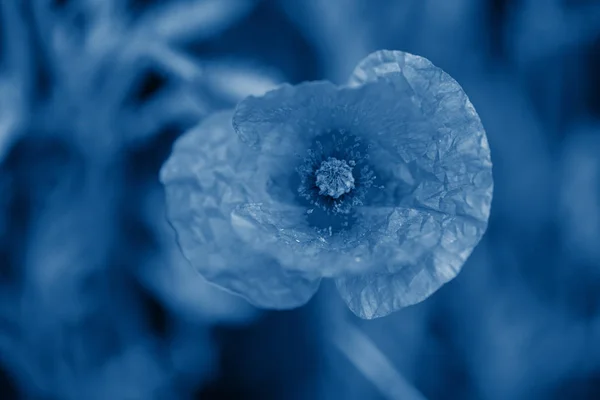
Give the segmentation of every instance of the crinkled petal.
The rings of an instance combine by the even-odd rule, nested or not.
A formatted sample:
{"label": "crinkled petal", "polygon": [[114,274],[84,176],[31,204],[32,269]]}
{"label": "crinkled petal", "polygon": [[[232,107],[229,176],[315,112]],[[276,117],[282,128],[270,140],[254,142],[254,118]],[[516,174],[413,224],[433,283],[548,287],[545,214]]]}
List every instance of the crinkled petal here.
{"label": "crinkled petal", "polygon": [[444,284],[455,277],[481,237],[486,224],[476,221],[468,221],[461,217],[433,213],[429,210],[423,210],[400,208],[389,210],[382,208],[370,209],[367,218],[377,221],[386,221],[373,225],[379,227],[371,234],[375,247],[372,251],[382,258],[382,263],[385,267],[374,273],[349,276],[336,279],[336,285],[340,294],[353,312],[360,317],[368,319],[384,316],[401,308],[423,301]]}
{"label": "crinkled petal", "polygon": [[242,140],[250,146],[265,153],[288,156],[295,153],[302,144],[307,145],[311,136],[321,127],[314,122],[316,116],[325,104],[334,105],[337,94],[337,87],[329,82],[309,82],[295,86],[284,84],[260,97],[250,96],[237,105],[233,118],[233,126]]}
{"label": "crinkled petal", "polygon": [[[376,272],[394,273],[408,265],[418,265],[442,244],[445,229],[454,229],[453,217],[433,214],[428,210],[418,210],[406,208],[362,207],[357,210],[358,215],[356,226],[343,232],[329,233],[325,230],[317,233],[305,220],[306,210],[300,207],[293,207],[280,204],[249,203],[238,206],[232,213],[233,226],[239,236],[256,250],[270,254],[288,268],[315,272],[327,277],[337,277],[353,274]],[[461,246],[472,246],[465,242]]]}
{"label": "crinkled petal", "polygon": [[[381,207],[380,213],[388,212],[390,222],[394,229],[375,230],[374,235],[389,255],[381,260],[385,267],[375,273],[340,278],[336,282],[340,293],[353,312],[364,318],[380,317],[403,307],[422,301],[445,283],[456,276],[467,258],[486,230],[489,216],[493,189],[491,160],[489,147],[481,121],[461,87],[449,76],[424,58],[396,51],[380,51],[371,55],[359,64],[350,80],[350,87],[360,87],[384,80],[403,89],[408,84],[413,93],[413,103],[417,105],[421,120],[412,129],[400,129],[377,136],[379,145],[373,153],[390,164],[386,167],[380,164],[385,189],[375,203]],[[401,254],[410,255],[406,260],[396,259]],[[413,249],[412,257],[405,249]]]}
{"label": "crinkled petal", "polygon": [[398,92],[411,90],[408,86],[400,87],[397,83],[385,82],[365,86],[340,88],[329,82],[318,81],[304,83],[294,86],[286,84],[259,97],[250,96],[238,104],[233,119],[234,128],[245,143],[265,154],[289,157],[296,154],[302,156],[314,137],[330,130],[345,130],[357,135],[368,136],[402,125],[404,130],[410,130],[410,126],[414,121],[414,108],[409,103],[413,100],[408,96],[401,96]]}
{"label": "crinkled petal", "polygon": [[[422,130],[423,121],[414,102],[413,91],[409,86],[385,81],[381,81],[355,88],[339,88],[327,82],[306,83],[294,87],[285,85],[260,97],[250,97],[239,104],[234,115],[234,126],[243,141],[259,152],[259,158],[271,165],[269,194],[261,204],[250,204],[238,210],[238,216],[244,220],[238,229],[248,231],[241,237],[247,237],[255,248],[271,254],[288,267],[309,270],[317,269],[325,276],[337,276],[345,272],[366,270],[382,262],[370,253],[369,235],[373,227],[359,219],[351,230],[329,235],[307,225],[307,210],[293,205],[294,192],[299,188],[290,186],[290,176],[294,172],[316,136],[329,130],[343,131],[364,143],[364,148],[368,153],[371,143],[378,143],[379,136],[396,134],[410,143],[410,132]],[[402,161],[397,155],[386,155],[388,164],[398,163]],[[383,160],[383,156],[371,157]]]}
{"label": "crinkled petal", "polygon": [[[261,164],[269,167],[265,167],[268,197],[267,201],[296,202],[299,188],[291,186],[291,181],[298,168],[321,137],[331,132],[345,132],[341,136],[352,137],[362,140],[366,150],[376,137],[387,133],[400,131],[405,132],[422,130],[419,126],[423,123],[418,114],[412,98],[412,90],[407,84],[403,86],[383,81],[355,88],[340,88],[328,82],[308,82],[296,86],[284,85],[259,97],[250,96],[238,104],[233,117],[233,125],[241,140],[257,151]],[[386,160],[381,154],[371,159]]]}
{"label": "crinkled petal", "polygon": [[414,101],[418,106],[420,125],[413,125],[416,130],[397,130],[391,134],[378,135],[381,146],[393,154],[397,161],[391,164],[395,167],[386,183],[393,186],[403,200],[403,205],[413,204],[450,214],[464,214],[486,223],[489,217],[493,188],[491,159],[489,145],[479,117],[464,91],[456,81],[425,58],[397,51],[379,51],[370,55],[357,66],[350,80],[350,86],[359,86],[382,80],[389,81],[404,87],[408,84],[414,93]]}
{"label": "crinkled petal", "polygon": [[318,232],[306,222],[306,208],[281,204],[248,203],[238,206],[232,214],[233,224],[239,236],[257,251],[267,253],[271,255],[287,268],[300,270],[327,277],[333,277],[353,271],[358,273],[372,267],[372,262],[368,233],[364,226],[342,233],[333,234],[326,231]]}
{"label": "crinkled petal", "polygon": [[261,186],[261,170],[256,152],[240,142],[231,125],[232,112],[223,112],[210,117],[182,137],[175,143],[172,154],[161,170],[161,180],[166,188],[168,216],[177,234],[179,244],[185,256],[206,279],[232,292],[242,296],[256,306],[270,308],[291,308],[303,304],[313,296],[319,286],[319,277],[285,269],[271,256],[260,253],[245,244],[234,231],[231,222],[231,212],[236,206],[261,197],[264,190]]}
{"label": "crinkled petal", "polygon": [[[306,153],[318,135],[330,130],[348,132],[367,144],[369,165],[373,168],[377,186],[355,208],[357,218],[351,228],[332,236],[310,227],[303,209],[286,202],[294,196],[270,196],[274,191],[258,200],[239,205],[234,212],[234,225],[239,236],[256,251],[270,255],[288,268],[309,271],[319,270],[325,276],[337,277],[339,291],[354,312],[365,318],[377,317],[424,299],[457,274],[487,227],[493,188],[489,147],[479,118],[463,90],[452,78],[423,58],[400,52],[382,51],[373,54],[359,64],[347,87],[339,88],[327,82],[307,83],[293,87],[285,85],[260,97],[251,97],[239,103],[234,116],[234,126],[241,139],[259,152],[259,159],[270,159],[264,164],[292,171],[298,156]],[[278,171],[279,178],[265,180],[283,187],[287,182]]]}

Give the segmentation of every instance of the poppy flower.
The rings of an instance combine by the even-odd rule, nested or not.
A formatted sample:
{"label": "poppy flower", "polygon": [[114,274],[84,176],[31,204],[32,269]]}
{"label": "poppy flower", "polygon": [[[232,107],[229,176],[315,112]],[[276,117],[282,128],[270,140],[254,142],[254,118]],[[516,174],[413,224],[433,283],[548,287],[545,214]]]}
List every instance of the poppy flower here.
{"label": "poppy flower", "polygon": [[289,308],[301,305],[313,296],[322,278],[334,278],[339,293],[352,311],[362,318],[376,318],[425,299],[445,283],[455,277],[487,228],[493,189],[490,150],[481,121],[462,88],[451,77],[424,58],[399,51],[377,51],[359,63],[346,86],[323,81],[281,86],[261,96],[245,98],[234,110],[213,115],[178,140],[160,175],[166,190],[169,215],[184,255],[206,279],[242,296],[259,307]]}

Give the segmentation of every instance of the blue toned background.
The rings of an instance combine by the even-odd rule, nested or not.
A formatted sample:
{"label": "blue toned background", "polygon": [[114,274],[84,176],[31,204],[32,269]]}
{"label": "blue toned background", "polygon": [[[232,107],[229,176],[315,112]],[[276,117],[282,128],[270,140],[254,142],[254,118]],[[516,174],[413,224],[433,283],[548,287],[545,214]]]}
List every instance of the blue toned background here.
{"label": "blue toned background", "polygon": [[[600,399],[600,1],[589,0],[0,0],[0,399],[78,400],[83,399],[402,399]],[[486,127],[494,164],[495,191],[489,230],[458,277],[424,302],[371,322],[356,319],[327,284],[306,307],[284,312],[259,310],[207,283],[183,260],[165,216],[164,192],[157,175],[177,136],[216,110],[231,108],[247,95],[263,93],[280,83],[322,79],[343,83],[358,61],[374,50],[398,49],[426,57],[453,76],[465,89]]]}

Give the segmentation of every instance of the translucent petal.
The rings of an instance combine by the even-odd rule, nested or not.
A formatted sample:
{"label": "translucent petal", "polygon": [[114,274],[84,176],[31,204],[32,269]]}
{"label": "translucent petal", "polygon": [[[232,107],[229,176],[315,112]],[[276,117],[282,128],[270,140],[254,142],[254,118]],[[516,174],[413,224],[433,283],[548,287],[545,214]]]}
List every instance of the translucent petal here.
{"label": "translucent petal", "polygon": [[393,209],[375,208],[370,210],[368,218],[378,221],[385,219],[386,224],[380,224],[378,229],[372,233],[372,239],[376,244],[373,253],[380,257],[382,269],[374,273],[357,274],[336,279],[336,285],[340,294],[351,310],[360,317],[369,319],[384,316],[401,308],[423,301],[444,284],[455,277],[483,234],[486,224],[456,216],[433,213],[429,210],[423,210],[399,208]]}
{"label": "translucent petal", "polygon": [[[408,84],[413,92],[420,116],[414,116],[422,122],[413,124],[411,129],[402,131],[402,135],[379,135],[378,155],[384,156],[382,149],[387,149],[397,160],[388,171],[387,185],[392,184],[395,190],[402,193],[403,204],[420,206],[451,214],[462,214],[484,222],[489,218],[493,186],[492,177],[492,167],[489,145],[479,117],[464,91],[455,80],[424,58],[397,51],[379,51],[370,55],[357,66],[350,80],[351,86],[384,80],[397,83],[403,87]],[[398,199],[390,199],[395,203]]]}
{"label": "translucent petal", "polygon": [[411,130],[413,124],[422,122],[416,120],[416,109],[409,95],[403,94],[411,89],[407,86],[402,87],[394,82],[382,82],[351,88],[340,88],[329,82],[308,82],[295,86],[285,84],[261,97],[250,96],[238,104],[233,119],[234,127],[244,142],[265,154],[289,156],[296,154],[303,155],[314,137],[330,130],[345,130],[364,137],[372,137],[397,129],[404,131]]}
{"label": "translucent petal", "polygon": [[238,104],[233,117],[233,126],[243,141],[254,148],[268,153],[280,155],[288,155],[298,151],[302,151],[302,144],[307,145],[310,138],[325,128],[318,124],[318,115],[325,105],[334,105],[337,94],[337,87],[328,82],[309,82],[294,86],[284,84],[260,97],[250,96]]}
{"label": "translucent petal", "polygon": [[[391,228],[373,233],[390,255],[381,259],[383,268],[375,273],[341,278],[336,281],[339,292],[352,310],[363,318],[380,317],[398,309],[421,301],[458,274],[464,262],[484,233],[489,216],[493,188],[490,152],[485,133],[478,116],[463,90],[452,78],[423,58],[396,51],[380,51],[371,55],[359,64],[350,80],[350,86],[355,87],[385,81],[405,90],[407,83],[412,91],[412,103],[417,106],[418,114],[413,129],[398,130],[377,136],[379,145],[373,151],[377,160],[385,160],[387,167],[381,163],[381,179],[386,187],[373,205],[381,206],[380,213],[388,213]],[[398,208],[389,214],[385,207]],[[395,258],[403,254],[409,256],[404,260]]]}
{"label": "translucent petal", "polygon": [[371,254],[367,229],[363,226],[341,233],[335,233],[325,230],[318,231],[307,223],[307,208],[290,206],[281,204],[250,203],[238,206],[232,215],[236,232],[251,246],[257,251],[271,255],[287,268],[300,270],[328,277],[333,277],[353,271],[358,273],[374,266]]}
{"label": "translucent petal", "polygon": [[[406,208],[372,207],[359,207],[356,220],[350,229],[340,232],[317,231],[306,222],[306,209],[278,204],[251,203],[238,206],[232,214],[233,225],[238,235],[257,251],[270,254],[288,268],[314,272],[327,277],[336,277],[376,272],[390,274],[406,270],[408,266],[421,264],[432,252],[439,251],[436,247],[443,246],[451,232],[444,232],[455,228],[453,217],[441,214],[436,215],[427,210],[418,210]],[[466,242],[468,235],[460,238],[465,243],[456,243],[457,247],[473,244]]]}
{"label": "translucent petal", "polygon": [[231,112],[223,112],[210,117],[177,141],[171,156],[161,171],[161,179],[166,189],[169,218],[177,233],[178,241],[185,256],[206,279],[245,298],[256,306],[274,308],[289,308],[298,306],[309,300],[318,288],[319,278],[282,268],[272,257],[260,253],[245,244],[232,229],[230,212],[238,205],[262,196],[260,170],[255,151],[241,143],[231,126]]}

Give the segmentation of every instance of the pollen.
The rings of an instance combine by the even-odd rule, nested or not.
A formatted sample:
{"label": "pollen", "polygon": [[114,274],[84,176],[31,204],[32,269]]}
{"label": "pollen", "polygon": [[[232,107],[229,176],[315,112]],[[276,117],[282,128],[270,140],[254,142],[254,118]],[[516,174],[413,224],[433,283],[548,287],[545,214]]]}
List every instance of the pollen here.
{"label": "pollen", "polygon": [[326,160],[322,162],[316,173],[316,184],[319,189],[319,195],[329,196],[334,199],[337,199],[343,195],[350,192],[355,186],[355,180],[352,171],[352,165],[345,161],[330,157]]}

